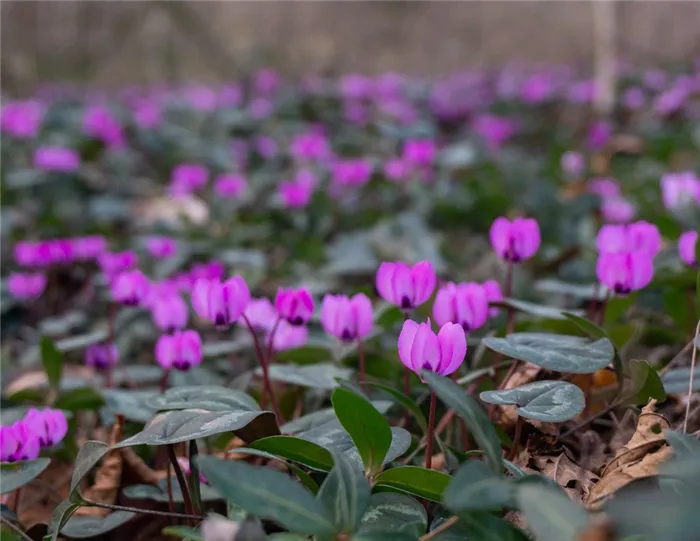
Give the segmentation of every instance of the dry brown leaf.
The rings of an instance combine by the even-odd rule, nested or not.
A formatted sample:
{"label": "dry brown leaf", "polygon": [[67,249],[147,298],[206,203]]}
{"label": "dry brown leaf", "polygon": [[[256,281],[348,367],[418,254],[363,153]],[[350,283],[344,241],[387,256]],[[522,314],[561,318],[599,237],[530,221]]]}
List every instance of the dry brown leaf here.
{"label": "dry brown leaf", "polygon": [[[436,470],[440,470],[444,467],[445,461],[445,457],[443,453],[438,453],[440,454],[433,455],[431,463],[431,469]],[[423,463],[423,467],[427,466],[426,465],[425,460]]]}
{"label": "dry brown leaf", "polygon": [[598,517],[593,517],[592,523],[582,532],[579,535],[577,541],[615,541],[615,531],[613,523],[606,517],[600,516]]}
{"label": "dry brown leaf", "polygon": [[577,501],[585,500],[598,477],[590,471],[576,464],[565,449],[561,453],[554,455],[546,455],[532,456],[529,461],[528,465],[553,480],[563,488],[571,498]]}
{"label": "dry brown leaf", "polygon": [[[118,496],[121,483],[122,471],[122,454],[120,449],[113,449],[106,453],[103,459],[102,464],[97,471],[94,484],[84,491],[84,496],[88,499],[102,503],[115,504]],[[75,514],[79,516],[105,517],[111,513],[110,509],[98,507],[82,507],[77,510]],[[120,441],[122,432],[123,422],[123,418],[118,415],[117,420],[112,429],[112,433],[110,439],[110,445],[113,445]]]}
{"label": "dry brown leaf", "polygon": [[655,412],[656,401],[652,400],[643,408],[637,423],[637,428],[627,444],[620,448],[614,457],[601,472],[601,479],[591,490],[584,503],[591,509],[599,509],[607,498],[634,480],[658,474],[658,466],[667,461],[673,454],[672,448],[667,445],[662,430],[669,428],[669,422],[664,416]]}
{"label": "dry brown leaf", "polygon": [[22,524],[28,529],[37,524],[48,524],[54,509],[58,503],[68,498],[72,473],[72,466],[54,459],[44,471],[35,480],[24,486],[20,492],[21,498],[19,518]]}
{"label": "dry brown leaf", "polygon": [[[25,372],[9,383],[5,391],[9,395],[28,389],[33,389],[45,386],[48,387],[48,380],[45,371],[43,370],[33,370]],[[65,366],[63,376],[69,378],[83,379],[88,382],[94,375],[94,370],[86,366]]]}

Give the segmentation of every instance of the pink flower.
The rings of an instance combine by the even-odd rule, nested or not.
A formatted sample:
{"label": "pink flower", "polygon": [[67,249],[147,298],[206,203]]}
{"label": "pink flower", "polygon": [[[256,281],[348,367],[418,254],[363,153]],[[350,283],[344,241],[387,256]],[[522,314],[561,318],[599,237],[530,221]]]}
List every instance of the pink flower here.
{"label": "pink flower", "polygon": [[620,186],[615,180],[607,178],[593,178],[588,181],[587,186],[587,191],[590,193],[596,194],[603,198],[608,198],[619,197],[621,194]]}
{"label": "pink flower", "polygon": [[268,333],[265,338],[265,343],[269,343],[272,338],[272,347],[274,351],[279,352],[304,346],[308,340],[308,328],[303,325],[292,325],[285,320],[281,320],[273,337]]}
{"label": "pink flower", "polygon": [[67,148],[52,146],[54,147],[43,147],[37,148],[34,152],[34,167],[38,169],[49,171],[63,172],[67,173],[76,171],[80,166],[80,156],[75,150]]}
{"label": "pink flower", "polygon": [[209,262],[201,264],[195,264],[191,269],[191,274],[195,281],[200,278],[203,278],[211,280],[219,279],[223,279],[225,272],[225,266],[219,261],[213,260]]}
{"label": "pink flower", "polygon": [[250,115],[255,119],[261,120],[270,116],[274,110],[274,106],[273,102],[266,98],[262,97],[254,98],[249,104],[248,109]]}
{"label": "pink flower", "polygon": [[24,423],[37,435],[41,448],[48,448],[53,446],[60,442],[66,435],[68,427],[66,418],[63,411],[49,408],[42,410],[31,408],[24,417]]}
{"label": "pink flower", "polygon": [[70,240],[75,260],[91,260],[98,257],[107,251],[108,245],[107,241],[102,235],[91,235],[93,236],[77,237]]}
{"label": "pink flower", "polygon": [[489,149],[493,151],[500,149],[516,132],[514,123],[509,119],[491,114],[480,114],[475,119],[473,123],[473,130],[480,135]]}
{"label": "pink flower", "polygon": [[167,237],[158,237],[154,236],[152,237],[148,237],[145,242],[146,250],[152,257],[160,259],[166,259],[175,256],[177,252],[177,243],[174,239]]}
{"label": "pink flower", "polygon": [[244,315],[248,320],[253,328],[258,330],[269,331],[272,329],[278,316],[272,303],[268,298],[261,298],[257,299],[252,299],[245,310]]}
{"label": "pink flower", "polygon": [[[498,302],[503,300],[503,296],[500,285],[496,280],[486,280],[482,285],[486,293],[487,299],[489,303]],[[499,313],[499,309],[496,307],[491,307],[489,310],[489,317],[495,317]]]}
{"label": "pink flower", "polygon": [[657,226],[645,221],[639,221],[634,223],[626,225],[606,225],[601,228],[597,237],[597,249],[602,253],[617,253],[641,251],[653,258],[657,255],[661,248],[661,238]]}
{"label": "pink flower", "polygon": [[492,247],[498,256],[503,260],[515,263],[531,258],[537,251],[541,242],[539,227],[535,219],[521,218],[517,218],[511,221],[503,217],[499,217],[493,223],[490,230],[490,239]]}
{"label": "pink flower", "polygon": [[678,242],[679,254],[682,261],[688,265],[693,266],[697,265],[696,256],[696,246],[698,235],[698,231],[685,231],[680,237]]}
{"label": "pink flower", "polygon": [[351,159],[349,160],[338,160],[331,165],[333,182],[340,186],[361,186],[367,184],[372,176],[373,166],[369,160],[363,159]]}
{"label": "pink flower", "polygon": [[298,208],[305,207],[310,202],[313,191],[313,186],[309,183],[305,183],[294,181],[281,181],[278,188],[280,197],[284,206],[287,208]]}
{"label": "pink flower", "polygon": [[321,324],[326,332],[346,342],[361,340],[369,334],[372,328],[373,318],[371,300],[365,295],[360,293],[350,298],[343,295],[326,295],[323,300],[321,310]]}
{"label": "pink flower", "polygon": [[486,322],[489,310],[487,293],[483,286],[473,282],[456,284],[450,282],[439,289],[434,302],[433,313],[436,324],[441,326],[447,323],[453,323],[461,326],[466,333],[478,329]]}
{"label": "pink flower", "polygon": [[119,303],[128,306],[136,306],[143,302],[147,297],[150,286],[148,278],[139,270],[133,270],[131,271],[123,271],[116,275],[111,285],[113,300]]}
{"label": "pink flower", "polygon": [[247,184],[245,179],[243,176],[229,173],[220,175],[215,179],[214,188],[215,192],[219,197],[226,198],[239,198],[245,190]]}
{"label": "pink flower", "polygon": [[17,264],[27,267],[42,266],[49,264],[49,262],[41,260],[39,249],[39,243],[27,241],[18,241],[14,247],[14,258]]}
{"label": "pink flower", "polygon": [[372,97],[374,89],[374,81],[368,77],[358,74],[349,74],[342,78],[339,83],[341,96],[347,99],[360,100]]}
{"label": "pink flower", "polygon": [[603,199],[600,210],[604,221],[615,223],[626,223],[632,220],[636,213],[636,208],[631,202],[621,197],[612,197]]}
{"label": "pink flower", "polygon": [[119,356],[116,344],[112,343],[107,343],[103,344],[94,344],[87,347],[84,356],[84,361],[87,366],[91,366],[97,370],[106,370],[117,365],[119,361]]}
{"label": "pink flower", "polygon": [[434,164],[437,153],[437,149],[434,141],[427,139],[415,139],[406,141],[403,148],[403,158],[408,164],[419,168],[432,166]]}
{"label": "pink flower", "polygon": [[188,306],[180,295],[174,294],[160,296],[151,303],[151,312],[154,323],[160,329],[166,332],[171,332],[186,327],[188,318]]}
{"label": "pink flower", "polygon": [[202,361],[202,343],[200,335],[195,330],[186,330],[184,331],[177,331],[171,335],[162,335],[157,342],[155,352],[156,359],[159,365],[165,370],[169,370],[172,368],[182,371],[187,371],[191,368],[200,365]]}
{"label": "pink flower", "polygon": [[585,166],[585,160],[583,156],[580,152],[568,151],[561,156],[561,166],[564,172],[575,177],[583,173]]}
{"label": "pink flower", "polygon": [[98,263],[102,271],[108,276],[112,276],[124,271],[129,270],[137,266],[138,262],[138,257],[136,253],[130,250],[128,250],[121,252],[105,252],[98,257]]}
{"label": "pink flower", "polygon": [[209,173],[207,168],[203,165],[193,164],[180,164],[173,169],[171,173],[171,180],[169,188],[170,194],[173,196],[187,195],[205,186],[208,180]]}
{"label": "pink flower", "polygon": [[0,119],[0,129],[4,132],[18,139],[32,139],[36,137],[40,128],[43,117],[43,108],[37,101],[15,101],[5,104],[2,108]]}
{"label": "pink flower", "polygon": [[381,264],[377,272],[376,283],[377,290],[382,298],[404,310],[410,310],[426,302],[432,294],[436,283],[436,274],[431,261],[421,261],[412,267],[402,262],[385,262]]}
{"label": "pink flower", "polygon": [[199,316],[213,323],[219,328],[225,328],[237,321],[250,302],[250,292],[246,283],[242,277],[236,276],[222,283],[219,279],[209,279],[201,278],[195,283],[192,293],[192,304],[195,311]]}
{"label": "pink flower", "polygon": [[134,108],[133,113],[134,119],[137,125],[144,129],[152,129],[158,127],[161,122],[161,109],[159,104],[152,100],[148,100],[144,99],[137,103]]}
{"label": "pink flower", "polygon": [[254,147],[257,153],[261,156],[266,159],[271,159],[275,157],[278,153],[279,148],[277,142],[273,138],[268,136],[260,135],[254,141]]}
{"label": "pink flower", "polygon": [[87,108],[83,117],[83,129],[85,134],[95,139],[101,140],[105,145],[111,148],[121,148],[125,146],[126,140],[122,127],[107,106],[95,105]]}
{"label": "pink flower", "polygon": [[368,123],[370,116],[368,107],[364,102],[356,100],[348,100],[343,103],[343,117],[347,123],[363,126]]}
{"label": "pink flower", "polygon": [[646,98],[643,90],[639,87],[633,87],[624,91],[621,96],[621,102],[626,109],[633,110],[637,110],[642,108],[646,102]]}
{"label": "pink flower", "polygon": [[[186,457],[177,457],[177,460],[180,467],[185,476],[188,477],[191,473],[191,469],[190,460]],[[209,483],[206,477],[200,472],[199,479],[202,484],[208,485]]]}
{"label": "pink flower", "polygon": [[612,136],[612,128],[606,121],[596,121],[589,126],[587,137],[587,144],[590,149],[596,151],[605,147]]}
{"label": "pink flower", "polygon": [[297,289],[291,288],[279,288],[276,295],[274,303],[275,309],[279,317],[284,319],[292,325],[300,326],[307,323],[313,314],[314,308],[314,302],[312,296],[307,288],[302,287]]}
{"label": "pink flower", "polygon": [[292,139],[290,146],[290,154],[297,159],[310,161],[327,159],[330,155],[330,147],[326,137],[322,133],[309,133],[298,135]]}
{"label": "pink flower", "polygon": [[389,158],[384,164],[383,169],[385,177],[389,180],[395,182],[399,182],[407,179],[411,173],[411,169],[408,163],[403,158]]}
{"label": "pink flower", "polygon": [[443,376],[449,375],[456,371],[464,360],[467,348],[466,337],[462,328],[458,324],[448,323],[444,324],[437,335],[431,329],[430,321],[419,324],[411,320],[405,320],[398,341],[398,351],[401,362],[408,368],[420,376],[423,370],[427,370]]}
{"label": "pink flower", "polygon": [[0,461],[5,462],[13,462],[25,460],[32,460],[38,458],[40,450],[40,443],[39,438],[33,427],[28,424],[24,420],[20,420],[9,426],[2,426],[0,434],[0,446],[1,452]]}
{"label": "pink flower", "polygon": [[9,275],[7,284],[9,292],[14,298],[26,299],[38,297],[42,294],[46,286],[47,282],[45,275],[38,273],[29,273],[25,274],[17,273],[13,273]]}
{"label": "pink flower", "polygon": [[274,93],[282,84],[282,80],[279,74],[274,70],[270,68],[262,69],[255,73],[253,79],[253,87],[255,91],[264,94]]}
{"label": "pink flower", "polygon": [[619,295],[626,295],[633,291],[641,289],[650,283],[653,275],[653,263],[652,258],[648,253],[641,251],[635,252],[613,253],[600,253],[597,263],[597,277],[602,284]]}
{"label": "pink flower", "polygon": [[662,176],[661,181],[662,200],[665,207],[670,210],[686,205],[695,205],[700,203],[700,181],[694,172],[689,171],[678,173],[668,173]]}

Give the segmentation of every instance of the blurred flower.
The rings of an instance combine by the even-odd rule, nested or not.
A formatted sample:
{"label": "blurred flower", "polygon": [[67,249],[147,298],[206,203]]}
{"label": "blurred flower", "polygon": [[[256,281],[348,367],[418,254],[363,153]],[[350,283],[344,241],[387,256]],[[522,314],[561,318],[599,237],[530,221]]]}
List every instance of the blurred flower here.
{"label": "blurred flower", "polygon": [[80,156],[75,150],[67,148],[52,146],[54,147],[39,147],[34,152],[34,167],[43,170],[61,172],[75,172],[80,166]]}
{"label": "blurred flower", "polygon": [[643,73],[642,78],[643,84],[649,89],[655,91],[659,91],[665,87],[667,83],[667,78],[666,74],[663,70],[657,69],[650,69]]}
{"label": "blurred flower", "polygon": [[411,169],[408,163],[403,158],[388,158],[383,167],[384,176],[389,180],[395,182],[399,182],[405,180],[410,177]]}
{"label": "blurred flower", "polygon": [[587,134],[587,144],[588,148],[594,151],[600,150],[606,146],[612,136],[612,129],[609,123],[601,120],[593,123],[589,126]]}
{"label": "blurred flower", "polygon": [[[487,299],[489,303],[497,302],[503,300],[503,296],[500,285],[496,280],[486,280],[482,285],[486,293]],[[496,307],[489,307],[489,317],[495,317],[499,313],[499,309]]]}
{"label": "blurred flower", "polygon": [[305,134],[298,135],[293,138],[290,144],[290,154],[294,157],[300,160],[324,160],[330,157],[330,147],[327,139],[323,134],[310,132]]}
{"label": "blurred flower", "polygon": [[636,208],[631,202],[621,197],[611,197],[603,199],[600,210],[604,221],[615,223],[626,223],[632,220],[636,213]]}
{"label": "blurred flower", "polygon": [[87,108],[84,113],[83,120],[83,129],[85,134],[95,139],[101,140],[104,144],[110,148],[115,149],[123,148],[126,144],[126,139],[122,127],[112,113],[107,107],[100,105],[94,105]]}
{"label": "blurred flower", "polygon": [[179,196],[189,194],[205,186],[208,180],[209,173],[207,168],[203,165],[191,164],[180,164],[173,169],[171,173],[171,180],[169,190],[171,196]]}
{"label": "blurred flower", "polygon": [[588,181],[587,186],[587,191],[590,193],[597,194],[602,198],[613,197],[617,197],[621,195],[620,185],[615,180],[607,178],[593,178]]}
{"label": "blurred flower", "polygon": [[186,100],[193,109],[206,112],[212,111],[216,108],[217,102],[217,96],[213,89],[203,86],[194,86],[196,87],[187,88],[184,93],[184,96]]}
{"label": "blurred flower", "polygon": [[242,88],[240,84],[233,83],[223,87],[218,94],[218,103],[224,107],[238,107],[242,104],[244,96]]}
{"label": "blurred flower", "polygon": [[161,106],[154,100],[149,100],[145,99],[139,101],[134,107],[133,112],[134,120],[137,125],[144,129],[152,129],[158,127],[161,122]]}
{"label": "blurred flower", "polygon": [[491,114],[480,114],[475,117],[471,128],[483,139],[488,149],[495,151],[499,150],[516,132],[514,124],[510,119]]}
{"label": "blurred flower", "polygon": [[[185,457],[177,457],[178,463],[184,475],[188,478],[191,473],[191,467],[189,458]],[[200,472],[199,479],[202,484],[208,485],[209,483],[206,477]]]}
{"label": "blurred flower", "polygon": [[74,259],[79,260],[89,260],[94,259],[105,253],[108,247],[107,239],[100,235],[90,235],[92,236],[78,237],[70,239]]}
{"label": "blurred flower", "polygon": [[210,514],[201,524],[201,534],[205,541],[235,541],[237,535],[239,530],[239,524],[235,522],[214,514]]}
{"label": "blurred flower", "polygon": [[272,349],[277,352],[296,348],[304,346],[308,340],[308,328],[303,325],[292,325],[285,320],[281,320],[277,327],[273,337],[269,331],[265,337],[265,343],[269,343],[272,338]]}
{"label": "blurred flower", "polygon": [[300,208],[306,206],[310,202],[314,188],[313,184],[309,182],[300,182],[297,180],[292,181],[281,181],[278,186],[278,192],[284,207],[289,208]]}
{"label": "blurred flower", "polygon": [[646,102],[646,98],[643,90],[639,87],[633,87],[625,90],[622,94],[620,99],[623,106],[628,109],[633,110],[637,110],[642,108]]}
{"label": "blurred flower", "polygon": [[119,252],[106,252],[98,256],[98,264],[103,272],[108,276],[112,276],[124,271],[134,268],[138,263],[138,257],[136,253],[130,250]]}
{"label": "blurred flower", "polygon": [[24,423],[37,435],[41,448],[48,448],[53,446],[62,441],[66,434],[68,427],[66,417],[62,410],[48,408],[41,410],[30,408],[24,418]]}
{"label": "blurred flower", "polygon": [[498,256],[503,260],[515,263],[531,258],[538,250],[540,243],[540,232],[537,220],[530,218],[517,218],[512,221],[500,216],[493,223],[490,230],[490,239],[492,247]]}
{"label": "blurred flower", "polygon": [[573,177],[577,177],[583,173],[585,169],[585,160],[583,155],[579,152],[571,151],[566,151],[561,158],[561,166],[564,172]]}
{"label": "blurred flower", "polygon": [[308,289],[303,287],[298,288],[279,288],[275,297],[274,304],[277,315],[285,320],[292,325],[300,326],[309,322],[314,310],[314,301]]}
{"label": "blurred flower", "polygon": [[357,100],[367,99],[372,97],[374,84],[371,78],[358,74],[350,74],[341,78],[339,82],[340,88],[340,94],[343,98]]}
{"label": "blurred flower", "polygon": [[217,260],[213,260],[207,263],[196,264],[192,266],[190,272],[195,281],[200,278],[211,279],[209,280],[223,279],[226,272],[223,263]]}
{"label": "blurred flower", "polygon": [[369,107],[364,103],[357,100],[348,100],[343,103],[343,118],[349,123],[362,126],[368,123],[369,119]]}
{"label": "blurred flower", "polygon": [[116,344],[112,343],[106,343],[104,344],[93,344],[87,347],[84,354],[84,361],[87,366],[91,366],[97,370],[106,370],[115,366],[118,364],[119,360],[118,350]]}
{"label": "blurred flower", "polygon": [[256,72],[253,77],[253,87],[256,93],[269,94],[273,93],[281,86],[282,82],[280,75],[275,70],[268,68],[262,69]]}
{"label": "blurred flower", "polygon": [[422,370],[427,370],[443,376],[449,375],[456,371],[464,360],[467,348],[466,337],[463,329],[458,324],[448,323],[444,324],[437,335],[431,329],[430,320],[426,323],[417,323],[411,320],[405,320],[398,341],[398,351],[401,362],[408,368],[420,376]]}
{"label": "blurred flower", "polygon": [[237,198],[241,196],[245,190],[247,185],[246,180],[242,175],[230,173],[220,175],[215,179],[214,190],[217,195],[222,198]]}
{"label": "blurred flower", "polygon": [[42,106],[37,101],[14,101],[3,105],[0,115],[0,129],[4,132],[18,139],[34,139],[38,134],[44,114]]}
{"label": "blurred flower", "polygon": [[237,321],[250,302],[250,292],[244,279],[239,276],[235,276],[222,283],[218,278],[210,280],[203,278],[198,279],[194,286],[192,293],[192,304],[195,311],[199,316],[213,323],[219,328],[226,328]]}
{"label": "blurred flower", "polygon": [[433,165],[435,161],[437,153],[437,149],[434,141],[429,139],[413,139],[405,142],[403,148],[403,158],[406,163],[418,168],[429,167]]}
{"label": "blurred flower", "polygon": [[548,100],[554,93],[554,81],[551,75],[547,73],[535,73],[527,79],[521,89],[521,98],[525,103],[534,104],[538,104]]}
{"label": "blurred flower", "polygon": [[654,112],[660,116],[668,116],[680,110],[685,105],[690,93],[686,87],[680,86],[675,86],[670,89],[657,96],[652,105]]}
{"label": "blurred flower", "polygon": [[13,462],[25,460],[32,460],[38,458],[40,450],[40,442],[37,434],[30,425],[23,420],[20,420],[9,426],[0,426],[0,462]]}
{"label": "blurred flower", "polygon": [[698,231],[687,231],[682,233],[679,239],[678,244],[679,254],[682,261],[688,265],[693,266],[697,265],[696,256],[696,246],[698,235]]}
{"label": "blurred flower", "polygon": [[649,254],[642,251],[635,252],[613,253],[600,253],[596,268],[598,280],[605,286],[619,295],[626,295],[633,291],[641,289],[650,283],[653,275],[653,263],[652,258]]}
{"label": "blurred flower", "polygon": [[8,277],[7,283],[8,291],[13,297],[23,299],[34,298],[40,296],[43,292],[46,286],[47,282],[46,276],[40,273],[11,273]]}
{"label": "blurred flower", "polygon": [[259,97],[252,100],[249,104],[248,109],[249,113],[254,119],[261,120],[268,117],[272,114],[274,110],[274,106],[273,102],[266,98]]}
{"label": "blurred flower", "polygon": [[135,270],[123,271],[116,275],[111,285],[113,300],[126,306],[136,306],[142,303],[146,298],[149,292],[149,283],[148,279],[139,269]]}
{"label": "blurred flower", "polygon": [[331,164],[333,182],[340,186],[361,186],[367,184],[372,176],[373,166],[369,160],[363,159],[349,159],[347,160],[338,160]]}
{"label": "blurred flower", "polygon": [[670,210],[683,206],[696,204],[700,203],[700,180],[695,173],[691,171],[676,173],[667,173],[662,176],[661,181],[662,200],[665,207]]}
{"label": "blurred flower", "polygon": [[382,298],[404,310],[410,310],[426,302],[432,294],[436,283],[436,274],[432,263],[428,260],[417,263],[412,267],[402,262],[385,262],[380,265],[376,277],[376,286],[379,293]]}
{"label": "blurred flower", "polygon": [[166,332],[171,332],[186,327],[189,314],[187,305],[180,295],[175,294],[161,296],[153,300],[150,307],[153,320],[156,326],[160,329]]}
{"label": "blurred flower", "polygon": [[257,153],[261,156],[266,159],[270,159],[275,157],[278,153],[278,144],[273,138],[268,136],[261,135],[256,137],[254,141],[254,147]]}
{"label": "blurred flower", "polygon": [[14,246],[14,258],[17,263],[22,266],[28,267],[43,266],[49,264],[50,262],[42,260],[39,248],[39,243],[27,241],[18,241]]}
{"label": "blurred flower", "polygon": [[160,259],[166,259],[175,256],[177,252],[177,243],[173,238],[158,236],[153,236],[146,238],[145,243],[146,250],[152,257]]}
{"label": "blurred flower", "polygon": [[365,295],[360,293],[350,298],[343,295],[326,295],[323,300],[321,310],[321,324],[326,332],[346,342],[361,340],[369,334],[372,328],[373,318],[371,300]]}
{"label": "blurred flower", "polygon": [[247,318],[253,328],[257,330],[270,331],[278,317],[272,302],[267,298],[250,299],[251,300],[244,312],[245,317]]}
{"label": "blurred flower", "polygon": [[171,335],[166,334],[161,336],[157,342],[155,352],[156,359],[159,365],[165,370],[169,370],[172,368],[182,371],[187,371],[191,368],[200,365],[202,361],[202,342],[199,333],[193,330],[187,330],[183,331],[176,331]]}
{"label": "blurred flower", "polygon": [[658,229],[656,225],[643,221],[639,221],[625,225],[604,225],[600,230],[597,236],[596,246],[600,253],[617,253],[641,251],[653,258],[657,255],[661,248],[661,237]]}
{"label": "blurred flower", "polygon": [[441,326],[447,323],[453,323],[461,326],[466,333],[478,329],[486,322],[489,310],[487,293],[483,286],[473,282],[456,284],[450,282],[438,289],[433,306],[433,315],[437,325]]}

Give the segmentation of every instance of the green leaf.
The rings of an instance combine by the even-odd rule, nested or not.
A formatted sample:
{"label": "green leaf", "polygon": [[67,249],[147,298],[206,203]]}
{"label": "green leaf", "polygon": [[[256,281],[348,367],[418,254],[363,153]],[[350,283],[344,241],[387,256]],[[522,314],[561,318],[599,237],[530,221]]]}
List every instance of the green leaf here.
{"label": "green leaf", "polygon": [[205,541],[200,531],[200,530],[185,526],[168,526],[163,529],[162,532],[163,535],[177,537],[184,540],[193,541]]}
{"label": "green leaf", "polygon": [[255,441],[250,444],[250,448],[262,450],[281,457],[297,462],[315,470],[324,471],[329,471],[333,466],[333,458],[330,452],[326,449],[315,443],[297,437],[289,436],[272,436]]}
{"label": "green leaf", "polygon": [[444,404],[455,411],[464,421],[480,448],[484,450],[489,463],[495,472],[501,472],[503,467],[500,442],[495,428],[484,411],[479,407],[478,403],[459,386],[450,379],[425,371],[423,375],[429,386],[433,389]]}
{"label": "green leaf", "polygon": [[446,489],[443,498],[446,507],[456,513],[467,511],[476,511],[497,510],[508,505],[513,501],[514,485],[511,480],[496,473],[485,463],[477,460],[469,460],[461,466]]}
{"label": "green leaf", "polygon": [[572,419],[581,413],[585,407],[585,397],[583,391],[577,386],[571,383],[562,381],[540,381],[505,390],[484,391],[480,395],[481,400],[490,404],[507,405],[515,405],[519,406],[516,411],[520,416],[544,422],[561,422]]}
{"label": "green leaf", "polygon": [[443,493],[445,489],[453,478],[445,473],[416,466],[401,466],[384,471],[375,477],[375,487],[385,487],[393,489],[437,502],[441,502]]}
{"label": "green leaf", "polygon": [[369,532],[360,532],[351,537],[351,541],[417,541],[417,538],[405,533],[374,531]]}
{"label": "green leaf", "polygon": [[568,373],[592,373],[609,365],[613,359],[615,352],[612,342],[605,338],[592,343],[580,337],[540,333],[513,333],[504,338],[488,337],[483,339],[483,343],[491,349],[506,356],[523,361],[530,362],[545,369]]}
{"label": "green leaf", "polygon": [[261,450],[249,448],[237,448],[231,450],[228,454],[234,454],[239,453],[244,454],[248,454],[265,458],[269,460],[276,460],[282,463],[291,471],[297,475],[301,482],[315,494],[319,491],[319,487],[312,477],[299,467],[292,463],[290,463],[275,455]]}
{"label": "green leaf", "polygon": [[[337,423],[337,417],[332,408],[326,408],[303,416],[298,419],[288,422],[281,427],[282,434],[289,434],[301,432],[321,427],[326,424],[332,424]],[[371,401],[372,405],[383,415],[394,405],[391,401]]]}
{"label": "green leaf", "polygon": [[333,458],[335,464],[321,486],[316,498],[327,507],[333,517],[336,528],[335,533],[352,533],[357,529],[370,501],[371,488],[362,471],[344,457],[341,453],[335,452]]}
{"label": "green leaf", "polygon": [[273,521],[291,531],[324,536],[332,535],[335,530],[332,515],[311,493],[283,473],[262,467],[256,467],[237,461],[226,461],[210,456],[199,456],[198,461],[202,472],[214,488],[221,492],[228,501],[239,506],[255,516]]}
{"label": "green leaf", "polygon": [[563,311],[559,308],[539,304],[513,299],[504,299],[503,301],[491,303],[493,305],[507,308],[511,308],[517,311],[541,318],[562,320],[565,319]]}
{"label": "green leaf", "polygon": [[423,413],[414,400],[390,386],[375,382],[366,382],[366,385],[380,390],[390,396],[398,404],[409,410],[413,415],[424,434],[426,434],[428,429],[427,422]]}
{"label": "green leaf", "polygon": [[152,397],[157,395],[159,391],[135,389],[134,390],[112,389],[104,389],[102,392],[107,410],[116,414],[123,415],[126,420],[142,423],[146,423],[152,419],[156,411],[146,405],[147,401]]}
{"label": "green leaf", "polygon": [[333,393],[331,399],[334,411],[343,427],[351,437],[361,457],[366,471],[371,474],[380,470],[392,442],[392,434],[388,423],[382,414],[367,400],[344,388],[337,388]]}
{"label": "green leaf", "polygon": [[37,458],[37,459],[21,461],[12,463],[0,463],[0,472],[2,476],[2,485],[0,490],[0,494],[5,494],[13,491],[27,484],[37,477],[47,468],[50,463],[50,458]]}
{"label": "green leaf", "polygon": [[[269,367],[269,376],[271,380],[300,386],[326,390],[332,390],[338,386],[337,379],[349,379],[353,373],[352,369],[343,368],[331,363],[320,363],[311,365],[297,365],[289,364],[287,365],[275,364]],[[256,375],[262,375],[262,371],[260,367],[256,371]]]}
{"label": "green leaf", "polygon": [[51,339],[45,336],[41,340],[40,346],[42,363],[50,385],[54,389],[58,389],[61,378],[63,366],[63,355],[56,347]]}
{"label": "green leaf", "polygon": [[399,533],[409,535],[416,539],[425,533],[428,521],[426,510],[422,504],[407,495],[387,492],[372,494],[367,510],[362,518],[359,534],[366,534],[374,532],[391,533]]}
{"label": "green leaf", "polygon": [[70,498],[78,489],[81,481],[87,474],[109,450],[109,446],[105,443],[100,441],[90,440],[83,444],[79,451],[74,463],[69,494]]}
{"label": "green leaf", "polygon": [[62,529],[73,513],[83,505],[74,503],[69,500],[64,500],[55,508],[51,516],[47,531],[47,537],[50,537],[50,541],[57,541],[59,535]]}
{"label": "green leaf", "polygon": [[517,500],[519,508],[524,514],[530,528],[539,541],[576,541],[582,530],[588,525],[589,519],[587,512],[581,505],[571,500],[563,491],[552,486],[536,483],[527,483],[519,486],[517,493]]}
{"label": "green leaf", "polygon": [[287,532],[279,532],[271,534],[267,537],[268,541],[309,541],[308,537],[303,535]]}
{"label": "green leaf", "polygon": [[[158,486],[141,484],[133,485],[123,488],[122,493],[130,500],[148,500],[167,503],[169,499],[167,488],[167,479],[161,479]],[[202,484],[200,488],[201,492],[200,494],[202,501],[214,501],[223,499],[222,495],[214,489],[206,485]],[[178,503],[184,503],[183,495],[176,477],[172,476],[171,482],[173,502]]]}
{"label": "green leaf", "polygon": [[333,344],[328,340],[319,340],[318,343],[308,343],[305,346],[280,352],[276,354],[276,358],[281,362],[286,364],[288,363],[299,366],[308,365],[314,363],[322,363],[332,357],[332,348]]}
{"label": "green leaf", "polygon": [[146,405],[153,410],[162,411],[192,409],[200,409],[215,412],[246,411],[259,412],[260,408],[255,400],[244,392],[220,386],[209,385],[177,387],[168,390],[163,394],[154,395],[146,401]]}
{"label": "green leaf", "polygon": [[104,399],[102,395],[90,387],[85,387],[62,393],[55,402],[54,407],[66,411],[74,412],[84,410],[97,410],[104,405]]}
{"label": "green leaf", "polygon": [[[684,367],[682,368],[674,369],[670,370],[661,376],[661,380],[663,384],[664,389],[667,394],[687,394],[690,386],[690,377],[691,367]],[[692,392],[696,392],[700,391],[700,370],[696,370],[696,375],[693,380]]]}
{"label": "green leaf", "polygon": [[664,436],[673,449],[674,451],[674,455],[680,459],[696,457],[700,456],[700,441],[694,437],[677,431],[667,429],[664,432]]}
{"label": "green leaf", "polygon": [[86,539],[104,535],[113,530],[119,527],[138,515],[137,513],[130,512],[121,510],[117,510],[104,517],[78,516],[73,516],[66,522],[61,531],[61,535],[73,539]]}
{"label": "green leaf", "polygon": [[[475,511],[476,512],[461,513],[458,526],[467,536],[460,539],[486,541],[528,541],[529,539],[523,532],[506,521],[498,517],[488,513]],[[439,541],[448,541],[455,538],[450,538],[439,535],[435,539]]]}
{"label": "green leaf", "polygon": [[623,395],[626,401],[636,404],[646,404],[651,397],[660,401],[665,400],[666,396],[663,383],[656,370],[645,361],[639,360],[631,360],[627,366],[627,372],[623,386]]}

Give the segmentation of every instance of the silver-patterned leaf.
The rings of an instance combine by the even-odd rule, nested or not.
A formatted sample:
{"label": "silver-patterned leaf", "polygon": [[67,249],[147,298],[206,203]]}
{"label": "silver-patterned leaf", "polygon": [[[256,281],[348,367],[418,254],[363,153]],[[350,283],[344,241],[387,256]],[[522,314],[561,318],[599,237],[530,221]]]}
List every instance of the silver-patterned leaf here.
{"label": "silver-patterned leaf", "polygon": [[562,422],[574,418],[582,412],[585,406],[585,399],[583,391],[577,386],[571,383],[562,381],[539,381],[511,389],[487,391],[481,392],[480,397],[484,402],[501,405],[515,405],[519,406],[516,411],[520,416],[535,420],[546,422]]}

